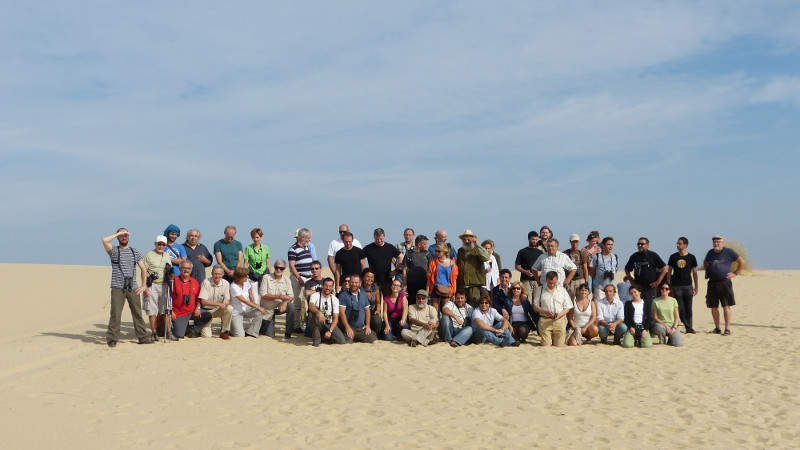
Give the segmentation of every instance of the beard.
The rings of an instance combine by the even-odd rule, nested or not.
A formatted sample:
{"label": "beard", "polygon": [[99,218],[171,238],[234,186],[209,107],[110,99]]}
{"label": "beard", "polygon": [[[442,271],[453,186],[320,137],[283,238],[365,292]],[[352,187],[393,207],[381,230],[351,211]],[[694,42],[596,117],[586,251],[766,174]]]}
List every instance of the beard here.
{"label": "beard", "polygon": [[462,247],[466,250],[468,251],[473,249],[474,247],[475,249],[476,244],[472,242],[468,243],[470,244],[463,244]]}

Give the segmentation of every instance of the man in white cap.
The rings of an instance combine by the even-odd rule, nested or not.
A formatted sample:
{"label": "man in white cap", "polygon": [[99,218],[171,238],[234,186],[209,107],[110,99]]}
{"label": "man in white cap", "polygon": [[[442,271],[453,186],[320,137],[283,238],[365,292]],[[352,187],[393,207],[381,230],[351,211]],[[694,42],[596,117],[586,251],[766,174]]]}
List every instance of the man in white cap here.
{"label": "man in white cap", "polygon": [[587,282],[589,277],[589,271],[588,266],[589,258],[586,253],[580,249],[580,238],[578,234],[572,234],[570,237],[570,241],[571,247],[563,252],[565,254],[570,258],[577,268],[577,272],[566,288],[572,300],[574,300],[579,286],[582,284]]}
{"label": "man in white cap", "polygon": [[[709,250],[704,260],[704,266],[708,280],[708,285],[706,299],[707,306],[711,311],[714,322],[716,328],[710,333],[717,334],[730,335],[731,313],[730,307],[736,304],[731,280],[738,275],[745,265],[744,259],[734,250],[724,247],[724,239],[719,235],[715,235],[712,239],[713,248]],[[722,303],[725,326],[724,333],[720,328],[719,304]],[[732,263],[737,263],[737,268],[732,270]]]}
{"label": "man in white cap", "polygon": [[[157,326],[158,316],[163,314],[168,302],[172,302],[168,292],[168,284],[173,274],[172,269],[165,271],[166,265],[171,263],[171,258],[166,252],[167,238],[162,235],[158,235],[155,241],[155,249],[146,253],[143,259],[143,262],[148,275],[144,292],[145,301],[143,307],[144,312],[148,315],[153,339],[158,340]],[[173,335],[166,334],[165,338],[177,340]]]}
{"label": "man in white cap", "polygon": [[478,240],[476,235],[471,230],[467,229],[459,237],[462,241],[462,247],[458,249],[456,262],[458,269],[457,288],[463,288],[467,294],[467,301],[470,306],[477,307],[481,293],[480,289],[484,286],[486,280],[484,263],[490,259],[490,255],[484,247],[478,244]]}

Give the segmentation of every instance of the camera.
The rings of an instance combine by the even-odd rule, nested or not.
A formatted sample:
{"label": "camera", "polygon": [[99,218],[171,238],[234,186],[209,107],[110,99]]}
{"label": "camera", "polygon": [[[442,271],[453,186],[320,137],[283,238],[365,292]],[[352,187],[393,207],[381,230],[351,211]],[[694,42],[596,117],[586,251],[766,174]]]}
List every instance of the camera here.
{"label": "camera", "polygon": [[153,273],[149,273],[147,278],[146,281],[147,288],[152,287],[153,283],[157,277],[157,274]]}
{"label": "camera", "polygon": [[612,271],[606,271],[603,276],[604,280],[614,280],[615,278],[615,273]]}
{"label": "camera", "polygon": [[332,314],[330,315],[326,315],[325,318],[325,322],[327,325],[331,325],[333,320]]}
{"label": "camera", "polygon": [[260,262],[258,262],[254,264],[254,268],[257,270],[260,270],[262,266],[262,262],[258,261]]}
{"label": "camera", "polygon": [[189,294],[183,294],[182,301],[183,305],[189,305],[190,303],[191,298]]}
{"label": "camera", "polygon": [[165,280],[170,280],[174,275],[173,267],[170,263],[166,263],[165,266],[164,272],[164,276]]}
{"label": "camera", "polygon": [[123,286],[123,290],[125,291],[129,291],[133,290],[133,278],[131,277],[124,277]]}

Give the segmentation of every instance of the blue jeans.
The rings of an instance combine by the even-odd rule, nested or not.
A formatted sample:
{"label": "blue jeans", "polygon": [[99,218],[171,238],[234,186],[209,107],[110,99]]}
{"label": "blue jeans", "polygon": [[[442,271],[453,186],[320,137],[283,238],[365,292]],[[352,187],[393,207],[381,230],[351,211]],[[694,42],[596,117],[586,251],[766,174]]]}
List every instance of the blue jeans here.
{"label": "blue jeans", "polygon": [[454,341],[462,346],[468,343],[473,334],[473,329],[468,320],[467,319],[460,330],[456,330],[452,318],[443,314],[440,320],[439,330],[440,335],[444,342],[449,342]]}
{"label": "blue jeans", "polygon": [[[621,341],[628,329],[627,325],[621,323],[615,326],[614,338],[613,343],[619,345]],[[601,340],[606,340],[609,334],[610,334],[610,330],[606,327],[602,325],[598,325],[599,331],[599,336]]]}
{"label": "blue jeans", "polygon": [[[476,324],[472,324],[473,333],[472,338],[473,342],[480,344],[485,342],[489,342],[495,345],[500,345],[505,340],[507,344],[512,345],[515,341],[508,329],[505,330],[501,336],[496,336],[494,332],[479,328]],[[493,328],[498,329],[502,328],[502,322],[495,323]]]}

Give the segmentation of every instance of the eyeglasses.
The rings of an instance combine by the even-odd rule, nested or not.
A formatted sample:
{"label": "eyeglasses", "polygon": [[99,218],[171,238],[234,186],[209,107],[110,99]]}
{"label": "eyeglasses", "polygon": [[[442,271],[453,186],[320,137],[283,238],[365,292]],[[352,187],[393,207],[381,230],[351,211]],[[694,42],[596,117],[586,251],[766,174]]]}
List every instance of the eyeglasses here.
{"label": "eyeglasses", "polygon": [[280,267],[276,266],[273,268],[277,271],[281,271],[285,270],[285,267]]}
{"label": "eyeglasses", "polygon": [[663,287],[659,290],[664,291],[668,291],[671,289],[668,287]]}
{"label": "eyeglasses", "polygon": [[484,301],[480,301],[479,304],[489,304],[491,303],[487,300],[482,300]]}
{"label": "eyeglasses", "polygon": [[164,243],[158,243],[156,244],[157,248],[159,246],[166,246],[166,244]]}
{"label": "eyeglasses", "polygon": [[521,288],[519,287],[513,287],[512,290],[517,291],[517,290],[521,290]]}

